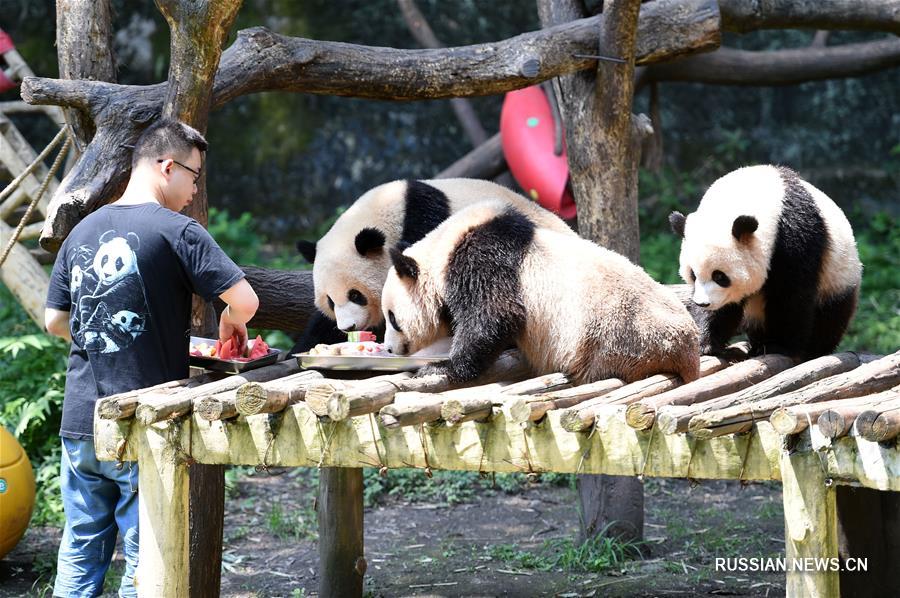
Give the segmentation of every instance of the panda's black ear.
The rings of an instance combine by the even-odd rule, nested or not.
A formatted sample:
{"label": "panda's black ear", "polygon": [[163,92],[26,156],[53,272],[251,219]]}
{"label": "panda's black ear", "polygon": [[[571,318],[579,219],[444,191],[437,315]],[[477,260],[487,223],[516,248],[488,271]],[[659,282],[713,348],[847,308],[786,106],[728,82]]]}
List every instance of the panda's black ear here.
{"label": "panda's black ear", "polygon": [[732,228],[732,235],[740,242],[747,242],[752,234],[758,229],[758,222],[755,217],[747,215],[741,215],[734,220]]}
{"label": "panda's black ear", "polygon": [[365,257],[373,253],[380,252],[386,243],[386,238],[383,232],[374,228],[367,227],[361,230],[355,237],[355,247],[359,254]]}
{"label": "panda's black ear", "polygon": [[415,259],[402,253],[402,251],[396,248],[390,248],[390,254],[393,265],[401,278],[409,278],[413,280],[417,280],[419,273],[419,266]]}
{"label": "panda's black ear", "polygon": [[310,263],[314,263],[316,255],[316,244],[317,243],[305,240],[299,240],[296,244],[298,252]]}
{"label": "panda's black ear", "polygon": [[680,237],[684,239],[684,232],[686,220],[685,216],[681,212],[673,211],[669,217],[669,223],[672,231]]}

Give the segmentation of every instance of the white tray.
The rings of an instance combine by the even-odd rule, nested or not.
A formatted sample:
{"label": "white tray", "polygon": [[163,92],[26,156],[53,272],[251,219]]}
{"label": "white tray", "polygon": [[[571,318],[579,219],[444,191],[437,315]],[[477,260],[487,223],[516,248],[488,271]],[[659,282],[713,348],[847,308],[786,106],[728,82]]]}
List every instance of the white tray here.
{"label": "white tray", "polygon": [[299,353],[294,355],[297,359],[300,366],[304,368],[336,370],[362,370],[385,371],[414,371],[426,365],[447,360],[450,356],[392,356],[388,357],[378,356],[309,355],[308,353]]}

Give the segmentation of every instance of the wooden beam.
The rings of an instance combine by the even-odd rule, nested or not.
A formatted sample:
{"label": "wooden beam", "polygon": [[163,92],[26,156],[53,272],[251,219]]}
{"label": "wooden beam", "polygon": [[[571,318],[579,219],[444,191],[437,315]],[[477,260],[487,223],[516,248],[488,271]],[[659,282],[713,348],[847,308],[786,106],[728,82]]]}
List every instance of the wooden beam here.
{"label": "wooden beam", "polygon": [[317,507],[319,530],[319,596],[326,598],[362,597],[363,593],[363,580],[367,565],[364,555],[363,480],[362,468],[323,467],[320,471]]}
{"label": "wooden beam", "polygon": [[135,444],[139,464],[139,518],[140,534],[139,561],[135,578],[139,598],[181,598],[189,595],[190,558],[189,553],[189,469],[178,447],[189,445],[189,425],[167,425],[143,427],[135,426],[129,440],[133,451]]}
{"label": "wooden beam", "polygon": [[806,563],[838,558],[837,520],[835,486],[826,482],[826,475],[816,453],[810,450],[784,452],[781,459],[781,468],[785,522],[786,559],[789,565],[786,574],[787,581],[786,594],[787,598],[803,598],[811,596],[827,598],[840,596],[838,570],[798,570],[792,566],[796,561]]}
{"label": "wooden beam", "polygon": [[[0,278],[40,329],[44,329],[44,309],[49,281],[49,276],[24,246],[16,242],[4,263],[0,268]],[[0,248],[5,248],[12,236],[13,228],[7,225],[4,221],[0,219]]]}

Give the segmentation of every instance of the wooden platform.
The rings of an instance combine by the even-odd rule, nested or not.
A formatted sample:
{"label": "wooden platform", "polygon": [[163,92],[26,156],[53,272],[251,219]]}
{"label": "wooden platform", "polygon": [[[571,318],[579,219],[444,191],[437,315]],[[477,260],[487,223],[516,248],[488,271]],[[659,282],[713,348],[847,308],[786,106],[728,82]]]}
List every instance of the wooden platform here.
{"label": "wooden platform", "polygon": [[[883,358],[844,353],[797,365],[779,355],[733,362],[704,357],[704,378],[685,386],[675,377],[660,376],[628,385],[613,380],[572,388],[562,373],[529,379],[514,355],[505,355],[482,385],[456,390],[439,377],[413,378],[405,374],[353,381],[329,380],[285,363],[224,380],[192,379],[98,401],[94,437],[101,459],[137,460],[140,464],[141,542],[139,592],[146,596],[182,596],[187,588],[187,483],[191,463],[305,467],[454,469],[472,471],[593,473],[702,479],[779,480],[783,483],[787,558],[837,557],[836,485],[849,484],[900,492],[900,455],[895,440],[877,443],[854,432],[826,439],[815,422],[829,404],[846,414],[848,405],[890,416],[900,395],[900,352]],[[838,596],[838,572],[787,572],[789,596]],[[777,413],[783,417],[775,423],[783,429],[789,420],[792,433],[780,434],[768,419]],[[724,406],[704,411],[703,403]]]}

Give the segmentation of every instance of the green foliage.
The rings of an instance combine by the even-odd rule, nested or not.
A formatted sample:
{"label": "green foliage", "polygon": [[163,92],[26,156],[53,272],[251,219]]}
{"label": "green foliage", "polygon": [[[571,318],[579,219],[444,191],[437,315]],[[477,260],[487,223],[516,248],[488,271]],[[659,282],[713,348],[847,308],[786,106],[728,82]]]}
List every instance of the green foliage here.
{"label": "green foliage", "polygon": [[62,523],[62,510],[58,488],[59,459],[61,450],[58,432],[60,423],[67,353],[68,346],[64,341],[41,334],[5,286],[0,286],[0,368],[3,374],[0,378],[0,425],[4,425],[16,436],[31,461],[37,481],[37,497],[33,522],[39,525]]}
{"label": "green foliage", "polygon": [[864,266],[862,285],[857,312],[841,344],[841,348],[879,353],[892,353],[900,347],[900,230],[895,218],[885,213],[881,213],[870,219],[867,229],[857,229],[856,235],[860,258]]}
{"label": "green foliage", "polygon": [[315,540],[318,536],[318,524],[316,512],[311,506],[285,510],[279,503],[273,503],[271,507],[266,521],[268,529],[281,539],[306,540]]}

